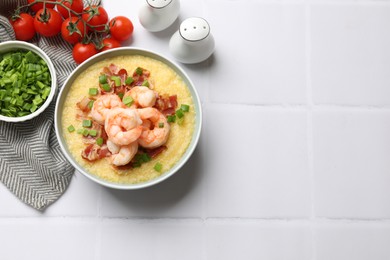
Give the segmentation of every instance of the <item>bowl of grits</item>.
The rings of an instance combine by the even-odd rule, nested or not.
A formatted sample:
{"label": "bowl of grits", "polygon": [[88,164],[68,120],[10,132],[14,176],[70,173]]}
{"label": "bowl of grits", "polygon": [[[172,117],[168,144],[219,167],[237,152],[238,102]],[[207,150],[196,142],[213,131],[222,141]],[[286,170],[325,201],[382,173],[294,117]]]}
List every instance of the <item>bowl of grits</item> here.
{"label": "bowl of grits", "polygon": [[77,170],[88,178],[104,186],[117,189],[140,189],[159,183],[176,173],[188,161],[195,149],[201,133],[202,113],[200,100],[194,85],[184,70],[164,56],[148,50],[129,47],[122,47],[101,53],[83,62],[67,79],[58,96],[55,111],[55,130],[61,148],[67,158]]}

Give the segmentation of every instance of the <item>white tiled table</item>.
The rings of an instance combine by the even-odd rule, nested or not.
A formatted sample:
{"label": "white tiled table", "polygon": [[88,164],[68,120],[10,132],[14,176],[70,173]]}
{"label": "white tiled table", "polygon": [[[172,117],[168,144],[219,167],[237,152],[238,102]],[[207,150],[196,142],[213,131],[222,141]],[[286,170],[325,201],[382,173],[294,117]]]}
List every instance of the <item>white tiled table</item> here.
{"label": "white tiled table", "polygon": [[168,42],[182,20],[191,16],[200,16],[208,20],[216,40],[216,52],[209,61],[196,65],[182,65],[195,83],[202,100],[204,112],[204,127],[198,148],[183,170],[163,183],[151,188],[135,191],[117,191],[100,187],[76,172],[67,193],[43,213],[37,212],[18,201],[4,186],[0,184],[0,259],[201,259],[346,260],[388,260],[390,256],[390,0],[182,0],[180,21],[164,32],[150,34],[138,23],[137,12],[142,0],[133,1],[105,0],[104,5],[111,16],[126,15],[133,20],[135,28],[133,39],[128,45],[151,49],[169,57]]}

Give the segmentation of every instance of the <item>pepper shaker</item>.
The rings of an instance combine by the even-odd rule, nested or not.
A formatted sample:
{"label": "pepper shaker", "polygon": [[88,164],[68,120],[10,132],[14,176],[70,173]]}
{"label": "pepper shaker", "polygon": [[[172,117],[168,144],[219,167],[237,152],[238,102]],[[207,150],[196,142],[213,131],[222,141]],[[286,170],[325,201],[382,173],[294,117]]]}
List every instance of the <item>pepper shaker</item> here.
{"label": "pepper shaker", "polygon": [[150,32],[154,32],[161,31],[169,27],[177,18],[179,14],[180,8],[180,0],[146,0],[146,3],[140,8],[139,13],[139,20],[142,26]]}
{"label": "pepper shaker", "polygon": [[178,31],[173,34],[170,40],[169,44],[169,48],[172,55],[180,62],[190,64],[198,63],[203,61],[210,57],[214,51],[215,43],[213,35],[211,34],[210,27],[206,20],[202,18],[198,17],[192,17],[187,19],[182,22]]}

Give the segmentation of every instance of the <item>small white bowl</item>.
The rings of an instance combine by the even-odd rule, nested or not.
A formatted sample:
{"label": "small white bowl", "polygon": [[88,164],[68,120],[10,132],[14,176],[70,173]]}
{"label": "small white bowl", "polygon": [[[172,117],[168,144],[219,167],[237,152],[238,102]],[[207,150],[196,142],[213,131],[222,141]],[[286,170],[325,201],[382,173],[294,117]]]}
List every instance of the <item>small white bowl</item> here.
{"label": "small white bowl", "polygon": [[20,122],[24,121],[29,120],[37,116],[45,110],[49,105],[53,99],[56,91],[57,85],[55,69],[49,57],[45,54],[43,50],[36,46],[30,43],[21,41],[8,41],[0,43],[0,53],[10,52],[16,50],[25,50],[33,52],[39,56],[47,63],[49,70],[51,78],[51,90],[49,95],[46,100],[37,110],[30,114],[25,116],[19,117],[9,117],[0,115],[0,120],[8,122]]}

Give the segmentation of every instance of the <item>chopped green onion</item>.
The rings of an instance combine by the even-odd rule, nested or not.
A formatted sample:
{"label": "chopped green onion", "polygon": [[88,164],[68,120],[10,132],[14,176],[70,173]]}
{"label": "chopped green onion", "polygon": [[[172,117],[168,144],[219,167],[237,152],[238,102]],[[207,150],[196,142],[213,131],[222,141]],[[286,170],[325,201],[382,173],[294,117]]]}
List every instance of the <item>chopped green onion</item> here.
{"label": "chopped green onion", "polygon": [[100,146],[104,145],[103,144],[103,139],[104,138],[100,137],[96,139],[96,144]]}
{"label": "chopped green onion", "polygon": [[67,129],[68,129],[69,132],[74,132],[75,131],[75,127],[73,125],[69,125]]}
{"label": "chopped green onion", "polygon": [[183,110],[179,109],[175,111],[177,112],[175,113],[178,118],[182,118],[184,115],[184,114]]}
{"label": "chopped green onion", "polygon": [[89,130],[89,135],[93,137],[96,137],[97,135],[97,130],[93,129]]}
{"label": "chopped green onion", "polygon": [[162,168],[162,164],[159,162],[157,162],[154,166],[154,170],[158,171],[156,172],[161,172]]}
{"label": "chopped green onion", "polygon": [[122,101],[124,94],[123,92],[119,92],[120,93],[117,93],[118,96]]}
{"label": "chopped green onion", "polygon": [[134,81],[135,80],[131,77],[127,77],[126,81],[125,79],[125,84],[127,85],[131,85]]}
{"label": "chopped green onion", "polygon": [[151,158],[147,153],[143,153],[141,156],[143,162],[147,162],[151,160]]}
{"label": "chopped green onion", "polygon": [[132,165],[132,167],[136,168],[141,166],[141,163],[136,161],[137,162],[133,162]]}
{"label": "chopped green onion", "polygon": [[107,84],[104,84],[101,86],[104,91],[107,92],[111,91],[111,89],[110,85],[106,83]]}
{"label": "chopped green onion", "polygon": [[164,123],[162,122],[160,122],[158,126],[159,128],[163,128],[164,127]]}
{"label": "chopped green onion", "polygon": [[144,80],[142,84],[142,86],[149,87],[150,85],[148,81],[149,80]]}
{"label": "chopped green onion", "polygon": [[89,131],[88,129],[83,129],[82,135],[86,137],[87,135],[88,137]]}
{"label": "chopped green onion", "polygon": [[113,80],[115,84],[116,88],[117,87],[121,86],[121,81],[120,77],[116,76],[111,76],[111,80]]}
{"label": "chopped green onion", "polygon": [[168,115],[167,117],[167,121],[171,123],[175,122],[176,120],[176,115]]}
{"label": "chopped green onion", "polygon": [[85,129],[81,128],[77,130],[78,135],[79,134],[82,134],[84,130]]}
{"label": "chopped green onion", "polygon": [[189,112],[190,106],[185,104],[181,104],[181,105],[180,109],[184,112]]}
{"label": "chopped green onion", "polygon": [[103,84],[107,83],[107,77],[104,73],[103,75],[100,75],[99,78],[99,83],[102,84]]}
{"label": "chopped green onion", "polygon": [[85,127],[91,127],[92,125],[92,120],[86,119],[85,118],[82,122],[82,126]]}
{"label": "chopped green onion", "polygon": [[92,109],[94,102],[94,100],[90,100],[88,103],[87,107],[90,109]]}
{"label": "chopped green onion", "polygon": [[124,97],[122,101],[125,105],[129,107],[134,103],[134,99],[130,96],[125,96],[127,97]]}
{"label": "chopped green onion", "polygon": [[89,95],[94,96],[96,96],[98,93],[98,89],[96,88],[89,88]]}
{"label": "chopped green onion", "polygon": [[143,69],[139,67],[137,67],[135,71],[136,74],[138,75],[142,75],[143,73]]}

